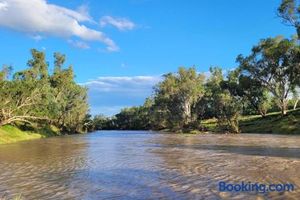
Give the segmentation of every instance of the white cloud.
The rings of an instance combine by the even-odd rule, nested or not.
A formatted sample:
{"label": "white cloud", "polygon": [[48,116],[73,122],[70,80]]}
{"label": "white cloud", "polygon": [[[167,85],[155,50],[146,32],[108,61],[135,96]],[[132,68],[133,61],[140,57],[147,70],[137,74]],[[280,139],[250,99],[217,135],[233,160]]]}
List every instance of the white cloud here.
{"label": "white cloud", "polygon": [[80,41],[68,40],[68,44],[69,43],[73,46],[77,48],[84,49],[89,49],[90,47],[88,44],[82,41]]}
{"label": "white cloud", "polygon": [[81,7],[77,10],[73,10],[52,4],[50,4],[45,0],[0,0],[0,26],[6,27],[16,31],[24,32],[32,35],[53,36],[65,38],[77,37],[78,38],[85,41],[96,41],[104,43],[107,47],[107,51],[116,51],[120,48],[112,40],[103,33],[94,29],[89,28],[82,24],[82,22],[93,22],[92,18],[88,15],[87,7]]}
{"label": "white cloud", "polygon": [[97,114],[102,113],[106,115],[112,115],[118,113],[121,109],[121,108],[140,105],[144,103],[145,98],[149,97],[153,93],[153,88],[158,82],[162,80],[161,76],[127,76],[123,77],[98,77],[97,79],[91,80],[85,83],[81,84],[87,86],[89,90],[89,102],[91,106],[91,110],[92,114]]}
{"label": "white cloud", "polygon": [[87,19],[87,21],[94,23],[96,22],[92,19],[92,18],[89,13],[89,7],[86,5],[82,5],[77,8],[77,12],[78,12]]}
{"label": "white cloud", "polygon": [[3,11],[7,10],[8,4],[9,3],[0,1],[0,11],[3,10]]}
{"label": "white cloud", "polygon": [[94,90],[95,90],[103,92],[142,92],[152,90],[152,87],[156,84],[161,80],[161,76],[136,76],[128,77],[130,76],[118,77],[111,77],[107,76],[109,77],[98,77],[97,79],[89,81],[84,84],[85,85],[92,88]]}
{"label": "white cloud", "polygon": [[111,25],[122,31],[128,30],[132,30],[136,25],[131,21],[125,18],[117,18],[109,16],[105,16],[100,19],[100,23],[101,27],[104,27],[108,25]]}

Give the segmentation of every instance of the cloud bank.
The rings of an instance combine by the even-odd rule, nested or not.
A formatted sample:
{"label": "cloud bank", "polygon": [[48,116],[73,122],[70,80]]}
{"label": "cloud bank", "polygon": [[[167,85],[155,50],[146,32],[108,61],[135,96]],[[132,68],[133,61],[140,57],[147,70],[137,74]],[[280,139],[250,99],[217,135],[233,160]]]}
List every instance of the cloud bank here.
{"label": "cloud bank", "polygon": [[158,82],[162,80],[162,76],[128,76],[124,77],[99,77],[95,79],[82,84],[89,88],[89,102],[91,106],[91,110],[92,114],[98,114],[113,115],[119,112],[122,108],[131,106],[135,106],[143,104],[144,100],[152,94],[153,88]]}
{"label": "cloud bank", "polygon": [[8,28],[13,30],[30,34],[34,36],[34,37],[51,36],[66,38],[76,37],[84,41],[97,41],[105,44],[108,51],[118,51],[119,48],[112,39],[111,39],[102,32],[88,27],[81,23],[86,22],[93,23],[93,19],[89,15],[85,6],[81,6],[78,10],[73,10],[53,4],[49,4],[46,0],[0,0],[0,26]]}

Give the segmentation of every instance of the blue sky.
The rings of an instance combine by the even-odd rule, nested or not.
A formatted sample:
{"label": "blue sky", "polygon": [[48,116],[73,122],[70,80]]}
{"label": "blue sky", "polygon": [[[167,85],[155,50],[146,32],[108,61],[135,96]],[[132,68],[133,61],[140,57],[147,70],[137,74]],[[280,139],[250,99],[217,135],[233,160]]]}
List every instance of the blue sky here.
{"label": "blue sky", "polygon": [[238,54],[248,54],[252,46],[263,38],[279,35],[291,36],[295,31],[290,27],[282,25],[280,19],[276,17],[276,9],[281,0],[245,0],[241,1],[233,0],[174,0],[111,0],[107,1],[91,0],[75,0],[69,1],[47,0],[0,0],[0,64],[12,64],[15,70],[20,70],[26,67],[26,63],[30,56],[29,49],[34,48],[45,51],[51,68],[53,52],[58,51],[67,54],[67,65],[72,64],[76,74],[76,81],[89,87],[91,114],[102,113],[108,115],[118,112],[122,107],[142,104],[145,98],[151,94],[152,88],[160,79],[161,74],[176,71],[179,66],[195,66],[199,72],[207,72],[210,66],[220,66],[225,69],[231,69],[236,66],[235,59]]}

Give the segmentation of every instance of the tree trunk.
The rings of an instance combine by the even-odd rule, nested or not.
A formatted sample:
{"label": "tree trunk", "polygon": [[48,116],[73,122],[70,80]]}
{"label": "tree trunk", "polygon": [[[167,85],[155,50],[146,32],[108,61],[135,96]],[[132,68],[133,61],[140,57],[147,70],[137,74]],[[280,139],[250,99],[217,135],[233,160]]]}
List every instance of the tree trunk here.
{"label": "tree trunk", "polygon": [[296,110],[298,102],[299,102],[299,99],[297,99],[294,105],[293,110]]}
{"label": "tree trunk", "polygon": [[282,117],[283,116],[287,114],[287,113],[286,109],[283,108],[281,112]]}
{"label": "tree trunk", "polygon": [[286,99],[282,99],[284,100],[281,100],[281,112],[282,116],[286,115],[287,113],[287,103]]}
{"label": "tree trunk", "polygon": [[0,126],[3,126],[9,124],[13,122],[17,122],[17,121],[21,122],[25,122],[31,124],[32,124],[32,121],[29,120],[45,120],[49,121],[51,119],[42,117],[29,116],[23,115],[25,116],[13,116],[9,118],[5,118],[4,120],[0,121]]}
{"label": "tree trunk", "polygon": [[188,125],[186,124],[190,123],[191,119],[191,105],[187,100],[184,104],[184,125]]}
{"label": "tree trunk", "polygon": [[263,110],[259,109],[260,114],[264,119],[266,116],[266,112]]}

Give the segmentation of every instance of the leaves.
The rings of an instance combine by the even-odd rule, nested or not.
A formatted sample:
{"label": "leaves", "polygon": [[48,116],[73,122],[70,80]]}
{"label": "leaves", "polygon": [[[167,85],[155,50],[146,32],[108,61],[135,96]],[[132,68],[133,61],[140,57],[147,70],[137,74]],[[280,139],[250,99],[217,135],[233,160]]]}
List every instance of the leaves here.
{"label": "leaves", "polygon": [[61,69],[66,57],[61,55],[63,54],[55,53],[55,64],[60,66],[60,70],[56,70],[53,75],[48,75],[48,65],[46,61],[44,52],[31,49],[32,57],[28,62],[29,69],[20,72],[16,72],[11,80],[4,79],[12,68],[6,67],[0,73],[0,125],[8,124],[18,122],[24,122],[28,123],[37,122],[41,124],[44,123],[53,123],[61,129],[61,131],[74,133],[80,131],[82,128],[85,117],[88,111],[87,96],[87,89],[76,84],[74,80],[73,68]]}
{"label": "leaves", "polygon": [[289,95],[299,83],[300,75],[299,64],[300,58],[300,54],[299,47],[294,40],[285,39],[281,37],[274,38],[268,38],[263,40],[257,45],[253,47],[252,52],[249,56],[245,57],[239,56],[238,61],[240,64],[240,69],[242,74],[246,77],[261,85],[261,87],[266,88],[277,100],[278,105],[281,109],[283,114],[286,112],[287,106],[287,99]]}

